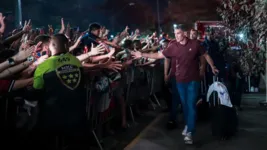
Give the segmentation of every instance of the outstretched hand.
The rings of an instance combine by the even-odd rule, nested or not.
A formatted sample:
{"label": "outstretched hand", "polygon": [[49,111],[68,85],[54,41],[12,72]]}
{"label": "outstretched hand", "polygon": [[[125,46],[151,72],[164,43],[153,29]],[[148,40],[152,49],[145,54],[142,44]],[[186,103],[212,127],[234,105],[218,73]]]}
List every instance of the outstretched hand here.
{"label": "outstretched hand", "polygon": [[24,50],[18,52],[18,54],[14,56],[14,60],[18,62],[20,62],[24,60],[33,54],[33,52],[34,52],[38,51],[41,47],[42,42],[39,42],[37,45],[33,46],[30,47]]}
{"label": "outstretched hand", "polygon": [[1,13],[0,15],[0,24],[4,24],[5,16],[4,17]]}
{"label": "outstretched hand", "polygon": [[105,51],[106,50],[104,45],[102,44],[100,44],[97,46],[95,48],[93,44],[91,44],[91,49],[90,54],[93,56],[100,54],[103,54]]}
{"label": "outstretched hand", "polygon": [[104,64],[105,68],[112,70],[116,72],[118,72],[120,69],[121,71],[122,65],[120,61],[112,61],[112,58],[109,58]]}
{"label": "outstretched hand", "polygon": [[142,57],[142,53],[139,51],[133,50],[135,51],[131,51],[131,54],[134,59],[138,59]]}

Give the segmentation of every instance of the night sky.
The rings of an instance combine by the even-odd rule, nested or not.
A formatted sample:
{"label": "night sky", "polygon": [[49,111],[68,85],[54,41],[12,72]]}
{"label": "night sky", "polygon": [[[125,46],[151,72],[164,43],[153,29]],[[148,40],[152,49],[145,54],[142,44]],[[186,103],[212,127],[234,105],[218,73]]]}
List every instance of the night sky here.
{"label": "night sky", "polygon": [[[66,21],[76,25],[80,25],[88,28],[88,24],[92,22],[98,22],[105,25],[110,25],[110,21],[109,19],[116,11],[120,11],[124,4],[119,6],[112,12],[113,7],[124,1],[131,2],[131,0],[110,0],[113,6],[108,5],[106,9],[100,9],[101,5],[104,5],[107,0],[75,0],[77,1],[69,0],[22,0],[23,20],[28,19],[32,19],[36,26],[47,26],[46,24],[60,25],[60,18],[63,17]],[[176,2],[174,1],[183,2],[182,7],[180,4],[178,9],[176,5],[174,10],[179,10],[183,9],[189,13],[196,10],[194,5],[201,3],[207,6],[211,2],[217,0],[159,0],[160,10],[160,17],[162,22],[166,17],[166,9],[168,6],[169,1]],[[143,10],[137,8],[137,6],[133,6],[133,7],[123,10],[116,21],[121,21],[117,23],[119,29],[123,28],[123,26],[130,24],[134,24],[139,25],[141,19],[145,20],[145,18],[141,18]],[[132,0],[132,2],[141,3],[145,4],[147,8],[151,8],[152,12],[150,11],[154,18],[157,18],[157,0]],[[15,6],[14,2],[17,0],[0,0],[0,10],[9,11],[15,12]],[[212,12],[203,16],[208,16],[216,13]],[[204,8],[202,6],[201,10],[211,10],[208,8]],[[151,24],[156,23],[151,18]],[[135,12],[139,13],[139,16],[134,14]],[[193,14],[193,16],[198,16],[197,14]],[[133,23],[135,19],[137,22]],[[216,6],[214,6],[211,7],[216,8]],[[180,13],[183,15],[185,13]]]}

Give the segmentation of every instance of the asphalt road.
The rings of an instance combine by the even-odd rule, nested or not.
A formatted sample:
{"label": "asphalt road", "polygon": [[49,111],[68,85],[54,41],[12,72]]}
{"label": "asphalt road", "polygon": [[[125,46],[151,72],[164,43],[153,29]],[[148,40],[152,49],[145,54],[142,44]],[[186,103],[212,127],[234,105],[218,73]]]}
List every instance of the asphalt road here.
{"label": "asphalt road", "polygon": [[171,131],[166,130],[165,127],[168,118],[168,114],[161,114],[156,117],[141,133],[124,148],[126,150],[196,150],[226,150],[267,150],[267,109],[259,108],[245,108],[243,112],[239,112],[239,120],[240,122],[239,131],[237,135],[229,140],[221,142],[214,138],[211,134],[210,123],[199,123],[197,126],[197,132],[195,138],[195,144],[192,146],[186,146],[183,142],[183,138],[181,134],[182,128]]}

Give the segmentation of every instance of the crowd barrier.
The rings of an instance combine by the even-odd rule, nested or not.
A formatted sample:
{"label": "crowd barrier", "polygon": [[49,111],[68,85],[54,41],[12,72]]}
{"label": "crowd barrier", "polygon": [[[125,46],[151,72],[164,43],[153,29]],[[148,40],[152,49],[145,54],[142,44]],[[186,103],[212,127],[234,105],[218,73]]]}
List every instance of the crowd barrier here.
{"label": "crowd barrier", "polygon": [[[103,125],[111,120],[119,114],[117,110],[121,110],[116,108],[121,106],[116,104],[118,100],[115,100],[114,92],[113,88],[117,88],[122,90],[121,93],[124,98],[126,106],[130,113],[131,118],[131,122],[133,125],[136,123],[135,118],[133,111],[133,105],[137,104],[139,99],[147,100],[153,109],[156,109],[156,107],[161,107],[161,104],[158,99],[155,93],[160,92],[162,87],[163,81],[163,66],[155,65],[157,66],[137,67],[130,67],[125,71],[121,75],[121,79],[114,83],[120,83],[113,85],[113,81],[110,82],[110,79],[107,74],[97,73],[92,73],[88,75],[85,81],[86,85],[87,104],[86,109],[87,116],[88,126],[98,145],[99,149],[103,150],[103,147],[101,143],[102,137],[101,132],[97,132],[103,127]],[[24,100],[22,97],[23,104],[15,102],[13,97],[7,97],[3,96],[5,97],[1,97],[1,127],[3,124],[3,129],[8,127],[14,128],[14,130],[17,126],[17,119],[22,117],[21,110],[29,117],[33,114],[29,113],[35,111],[33,106],[29,106],[29,104],[25,104]],[[97,82],[103,80],[109,80],[108,88],[100,92],[96,90],[103,88]],[[58,149],[63,149],[66,147],[62,139],[56,139],[56,140]],[[58,145],[62,145],[59,148]],[[57,142],[61,141],[60,144]],[[106,83],[101,83],[104,85]]]}
{"label": "crowd barrier", "polygon": [[[118,81],[123,83],[118,85],[123,89],[123,95],[126,105],[127,109],[129,109],[130,114],[133,126],[136,123],[132,107],[137,103],[139,99],[148,100],[153,109],[158,106],[158,107],[162,107],[155,93],[160,92],[163,82],[161,67],[157,66],[152,67],[129,67],[124,73],[122,79]],[[114,105],[115,101],[117,101],[113,95],[114,90],[110,89],[104,92],[99,95],[95,90],[95,77],[88,79],[88,83],[87,85],[88,97],[87,101],[88,103],[87,118],[91,125],[91,131],[99,147],[99,149],[103,150],[101,143],[101,132],[98,132],[100,127],[101,129],[105,123],[109,121],[118,114],[120,114],[113,110],[117,110],[118,105]],[[96,102],[94,97],[98,97]]]}

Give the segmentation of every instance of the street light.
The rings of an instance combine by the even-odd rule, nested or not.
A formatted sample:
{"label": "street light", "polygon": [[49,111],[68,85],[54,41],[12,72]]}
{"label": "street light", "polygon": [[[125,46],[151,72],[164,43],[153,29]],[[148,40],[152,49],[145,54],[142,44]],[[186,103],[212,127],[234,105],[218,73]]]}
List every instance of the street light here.
{"label": "street light", "polygon": [[238,34],[239,38],[242,40],[244,38],[244,34],[243,33],[239,33],[241,34]]}
{"label": "street light", "polygon": [[176,28],[177,26],[177,24],[173,24],[173,28]]}
{"label": "street light", "polygon": [[128,4],[130,5],[128,6],[134,6],[136,4],[132,2]]}
{"label": "street light", "polygon": [[16,8],[15,10],[17,10],[15,12],[17,13],[15,15],[17,19],[16,21],[16,25],[17,25],[21,26],[22,24],[22,7],[21,0],[16,0],[16,6],[15,4]]}

